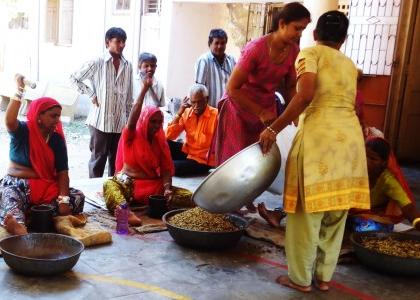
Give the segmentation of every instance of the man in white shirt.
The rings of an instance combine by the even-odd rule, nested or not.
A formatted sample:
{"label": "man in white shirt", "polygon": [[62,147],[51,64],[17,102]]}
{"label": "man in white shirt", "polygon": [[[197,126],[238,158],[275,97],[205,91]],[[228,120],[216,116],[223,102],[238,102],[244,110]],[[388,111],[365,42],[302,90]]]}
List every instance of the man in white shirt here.
{"label": "man in white shirt", "polygon": [[[91,138],[90,143],[91,157],[89,161],[89,177],[91,178],[103,176],[105,166],[108,159],[108,176],[113,176],[115,172],[115,161],[118,143],[122,130],[126,124],[131,108],[133,102],[132,87],[132,64],[126,60],[122,54],[124,49],[127,36],[123,29],[113,27],[108,30],[105,35],[105,42],[107,50],[103,55],[94,60],[85,63],[80,70],[71,75],[71,81],[78,89],[80,93],[89,95],[92,102],[86,122],[89,127]],[[91,83],[92,89],[84,83],[85,79]]]}
{"label": "man in white shirt", "polygon": [[134,83],[134,90],[133,94],[135,98],[138,96],[143,87],[143,82],[146,77],[153,78],[153,84],[148,90],[146,94],[144,99],[143,106],[150,105],[158,107],[162,107],[165,106],[165,97],[163,85],[157,80],[154,76],[157,66],[157,60],[156,56],[150,53],[144,52],[139,55],[138,62],[138,68],[139,72]]}
{"label": "man in white shirt", "polygon": [[209,105],[217,108],[217,104],[224,94],[226,85],[236,63],[234,58],[232,56],[225,54],[226,46],[228,39],[226,32],[222,29],[212,29],[209,34],[208,44],[210,51],[201,55],[195,65],[195,82],[205,85],[207,87],[209,94]]}

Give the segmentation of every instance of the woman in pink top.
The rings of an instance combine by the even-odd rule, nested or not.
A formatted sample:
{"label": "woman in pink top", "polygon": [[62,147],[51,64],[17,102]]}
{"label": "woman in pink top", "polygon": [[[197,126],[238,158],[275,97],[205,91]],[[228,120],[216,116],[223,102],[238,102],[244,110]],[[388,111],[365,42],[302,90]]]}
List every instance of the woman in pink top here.
{"label": "woman in pink top", "polygon": [[261,131],[277,117],[277,109],[274,92],[282,86],[286,88],[284,95],[286,100],[291,99],[295,92],[296,76],[294,65],[299,49],[297,44],[301,36],[302,32],[310,21],[310,12],[302,5],[295,2],[286,5],[274,19],[271,33],[248,43],[241,52],[240,60],[234,69],[228,82],[225,95],[218,103],[219,113],[218,126],[213,146],[218,166],[219,165],[244,148],[258,141]]}

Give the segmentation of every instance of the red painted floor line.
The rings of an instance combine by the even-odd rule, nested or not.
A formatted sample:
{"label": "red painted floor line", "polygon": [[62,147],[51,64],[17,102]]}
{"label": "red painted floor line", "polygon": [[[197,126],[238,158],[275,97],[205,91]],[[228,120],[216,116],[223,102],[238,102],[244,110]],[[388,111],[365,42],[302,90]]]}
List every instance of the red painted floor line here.
{"label": "red painted floor line", "polygon": [[[339,283],[335,281],[331,281],[330,286],[334,288],[352,296],[356,297],[361,300],[377,300],[377,298],[373,296],[364,293],[358,290],[349,287]],[[287,265],[282,264],[272,260],[262,257],[243,252],[235,253],[243,257],[254,261],[258,263],[274,266],[282,269],[287,270]],[[174,241],[169,239],[163,238],[160,236],[149,236],[141,235],[137,238],[144,240],[151,240],[169,242]]]}
{"label": "red painted floor line", "polygon": [[[345,293],[358,298],[358,299],[365,300],[377,300],[377,298],[375,297],[362,292],[356,289],[354,289],[342,284],[335,281],[331,281],[330,286]],[[287,270],[287,265],[284,265],[269,259],[247,253],[241,252],[240,251],[239,255],[245,258],[255,261],[255,262],[273,266],[283,269]]]}

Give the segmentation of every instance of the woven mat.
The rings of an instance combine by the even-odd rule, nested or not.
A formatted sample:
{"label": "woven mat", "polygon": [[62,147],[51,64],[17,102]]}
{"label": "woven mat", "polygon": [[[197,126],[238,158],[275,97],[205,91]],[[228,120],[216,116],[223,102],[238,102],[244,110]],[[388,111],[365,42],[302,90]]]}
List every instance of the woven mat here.
{"label": "woven mat", "polygon": [[[147,207],[145,207],[136,209],[134,212],[142,221],[142,226],[136,227],[130,227],[130,233],[139,233],[143,234],[148,233],[163,231],[167,230],[166,226],[161,219],[157,219],[151,218],[147,216]],[[116,229],[116,220],[115,216],[111,215],[108,211],[103,209],[96,208],[86,213],[89,217],[90,220],[93,220],[98,223],[102,226],[110,230],[115,231]]]}
{"label": "woven mat", "polygon": [[272,227],[264,220],[257,214],[247,214],[245,217],[248,219],[250,224],[246,230],[246,234],[250,237],[256,239],[266,241],[278,247],[284,247],[285,243],[285,227],[276,228]]}
{"label": "woven mat", "polygon": [[83,243],[85,247],[107,244],[112,243],[112,236],[109,230],[106,229],[94,220],[89,218],[84,214],[74,216],[58,216],[54,218],[55,229],[59,233],[70,236],[78,240]]}

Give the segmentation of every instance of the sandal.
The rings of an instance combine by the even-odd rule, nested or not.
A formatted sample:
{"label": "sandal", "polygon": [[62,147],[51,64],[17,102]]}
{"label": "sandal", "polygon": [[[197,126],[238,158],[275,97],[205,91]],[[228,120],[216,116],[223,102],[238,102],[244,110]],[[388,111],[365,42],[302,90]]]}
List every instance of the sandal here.
{"label": "sandal", "polygon": [[307,293],[311,292],[312,289],[311,286],[303,286],[293,283],[287,275],[281,275],[283,276],[279,276],[276,280],[276,282],[282,285],[296,290],[302,292]]}

